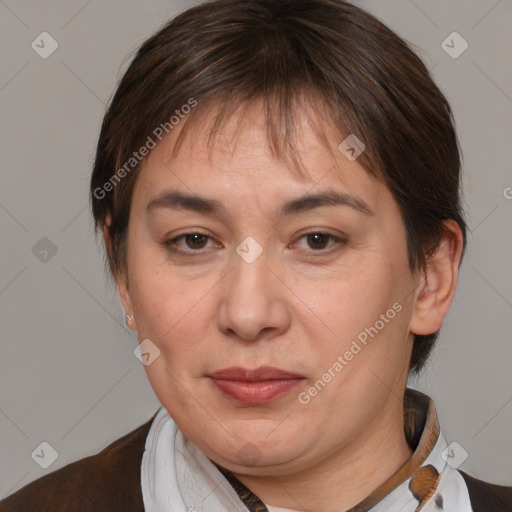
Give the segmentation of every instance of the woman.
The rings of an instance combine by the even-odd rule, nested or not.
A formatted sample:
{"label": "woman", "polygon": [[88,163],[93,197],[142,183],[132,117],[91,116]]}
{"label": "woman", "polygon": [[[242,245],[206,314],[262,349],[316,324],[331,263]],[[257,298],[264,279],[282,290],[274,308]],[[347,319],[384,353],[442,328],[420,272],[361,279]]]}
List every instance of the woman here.
{"label": "woman", "polygon": [[367,13],[341,0],[219,0],[194,7],[178,16],[143,44],[120,83],[103,121],[91,183],[92,211],[125,312],[127,326],[137,332],[142,363],[162,407],[149,422],[91,457],[85,458],[31,483],[1,503],[0,510],[216,511],[482,511],[512,510],[512,489],[485,483],[457,470],[457,446],[448,446],[440,430],[432,400],[407,386],[408,375],[423,368],[454,297],[467,232],[460,200],[460,157],[449,105],[418,58],[400,38]]}

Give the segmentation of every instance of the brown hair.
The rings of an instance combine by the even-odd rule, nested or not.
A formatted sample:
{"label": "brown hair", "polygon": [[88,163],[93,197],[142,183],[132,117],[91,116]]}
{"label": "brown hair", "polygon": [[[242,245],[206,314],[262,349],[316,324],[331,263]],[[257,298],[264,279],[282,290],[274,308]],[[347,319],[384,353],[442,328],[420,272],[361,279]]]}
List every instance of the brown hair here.
{"label": "brown hair", "polygon": [[[459,146],[450,107],[421,60],[401,38],[368,13],[342,0],[214,0],[191,8],[169,22],[142,45],[121,80],[104,117],[91,182],[91,200],[96,229],[109,232],[105,253],[113,276],[125,271],[126,239],[130,207],[140,156],[135,151],[157,138],[158,129],[168,132],[173,128],[172,117],[188,111],[180,138],[185,132],[185,127],[202,116],[215,104],[218,108],[210,134],[214,135],[222,122],[238,109],[256,100],[263,101],[266,115],[269,145],[276,158],[289,159],[297,165],[298,155],[295,145],[294,116],[303,100],[316,111],[326,112],[324,120],[333,123],[343,135],[356,134],[367,147],[358,160],[368,173],[381,179],[389,188],[399,206],[405,223],[410,270],[423,269],[442,236],[444,220],[454,219],[461,228],[466,246],[466,226],[461,205]],[[439,334],[415,335],[410,369],[417,373],[423,366]]]}

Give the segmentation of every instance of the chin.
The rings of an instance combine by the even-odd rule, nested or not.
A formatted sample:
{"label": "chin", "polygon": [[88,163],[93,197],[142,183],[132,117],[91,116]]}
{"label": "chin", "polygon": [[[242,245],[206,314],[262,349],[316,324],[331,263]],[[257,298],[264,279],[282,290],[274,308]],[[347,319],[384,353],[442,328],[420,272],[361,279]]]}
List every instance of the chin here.
{"label": "chin", "polygon": [[[270,467],[276,470],[280,467],[284,474],[291,472],[297,460],[303,454],[308,452],[309,443],[305,438],[303,428],[287,429],[283,428],[280,432],[276,422],[257,422],[248,429],[239,424],[235,427],[228,423],[224,426],[231,435],[224,432],[222,439],[201,439],[202,445],[200,449],[209,457],[228,469],[249,474],[267,474],[264,469]],[[213,446],[213,450],[208,449]]]}

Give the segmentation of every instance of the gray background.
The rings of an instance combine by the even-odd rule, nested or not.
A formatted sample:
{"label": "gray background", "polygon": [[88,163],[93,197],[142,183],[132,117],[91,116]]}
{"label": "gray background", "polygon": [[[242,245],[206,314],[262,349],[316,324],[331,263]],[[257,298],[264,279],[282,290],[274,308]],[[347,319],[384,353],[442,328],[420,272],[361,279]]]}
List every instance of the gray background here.
{"label": "gray background", "polygon": [[[88,181],[103,112],[132,51],[170,17],[194,1],[0,0],[0,51],[2,65],[0,79],[1,132],[0,215],[0,317],[2,333],[0,363],[0,497],[9,494],[38,477],[95,451],[149,419],[159,406],[148,383],[142,366],[133,354],[137,337],[124,327],[122,311],[113,289],[104,279],[102,253],[94,238],[88,206]],[[357,1],[416,46],[453,106],[465,159],[464,185],[471,235],[456,298],[428,370],[413,385],[433,396],[446,439],[458,442],[469,454],[461,468],[479,477],[503,484],[512,484],[512,454],[510,436],[512,421],[512,271],[512,199],[512,174],[512,68],[510,64],[512,5],[511,0],[435,0]],[[470,46],[457,60],[449,56],[440,45],[452,31],[458,31]],[[42,31],[49,31],[60,47],[44,60],[30,46]],[[45,440],[58,452],[58,457],[48,469],[41,469],[30,454]]]}

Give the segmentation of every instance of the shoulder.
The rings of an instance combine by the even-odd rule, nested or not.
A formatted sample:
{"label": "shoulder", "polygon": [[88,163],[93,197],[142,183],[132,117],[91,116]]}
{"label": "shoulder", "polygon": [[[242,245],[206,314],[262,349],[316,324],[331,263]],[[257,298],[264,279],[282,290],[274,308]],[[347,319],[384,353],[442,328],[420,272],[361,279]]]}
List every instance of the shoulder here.
{"label": "shoulder", "polygon": [[474,512],[499,512],[512,511],[512,487],[492,484],[478,479],[460,471],[460,473],[466,482],[472,506]]}
{"label": "shoulder", "polygon": [[148,422],[110,444],[99,453],[79,460],[32,482],[0,502],[0,512],[68,512],[107,511],[140,512],[144,510],[140,482],[140,468],[147,435],[154,417],[154,415]]}

